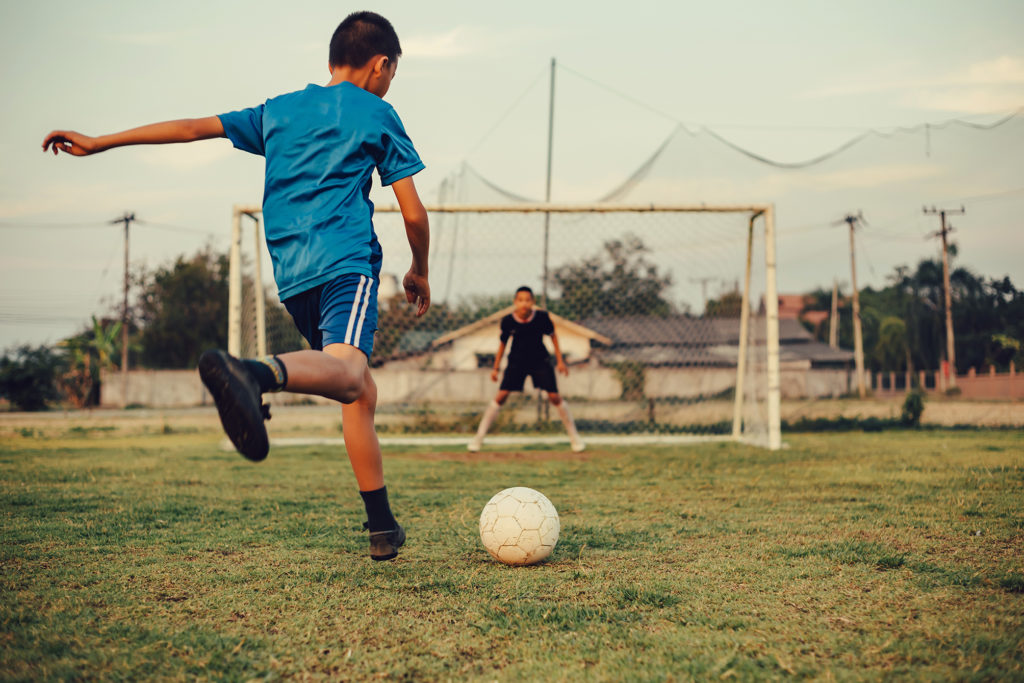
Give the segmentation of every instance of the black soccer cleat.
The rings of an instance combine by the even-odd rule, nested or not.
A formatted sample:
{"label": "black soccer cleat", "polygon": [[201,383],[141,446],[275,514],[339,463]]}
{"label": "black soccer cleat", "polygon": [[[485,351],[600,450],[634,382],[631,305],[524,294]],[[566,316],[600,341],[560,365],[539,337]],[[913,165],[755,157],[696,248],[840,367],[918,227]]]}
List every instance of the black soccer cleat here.
{"label": "black soccer cleat", "polygon": [[[369,536],[370,544],[370,556],[375,561],[382,561],[394,559],[398,554],[398,549],[405,543],[406,535],[404,528],[399,524],[395,529],[383,531],[370,532]],[[364,523],[364,529],[368,529],[368,523]]]}
{"label": "black soccer cleat", "polygon": [[240,454],[253,461],[263,461],[269,452],[269,441],[264,421],[269,418],[269,407],[262,404],[261,392],[257,382],[239,360],[220,350],[208,350],[200,357],[198,366],[200,377],[215,401],[224,431]]}

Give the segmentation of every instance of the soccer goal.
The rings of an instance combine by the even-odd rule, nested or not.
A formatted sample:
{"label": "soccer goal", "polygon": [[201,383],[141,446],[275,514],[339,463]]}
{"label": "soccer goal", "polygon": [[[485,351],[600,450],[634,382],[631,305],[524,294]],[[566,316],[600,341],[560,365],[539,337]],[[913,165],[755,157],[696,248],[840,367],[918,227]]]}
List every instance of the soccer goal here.
{"label": "soccer goal", "polygon": [[[383,440],[456,445],[467,441],[498,386],[490,377],[498,345],[500,319],[510,311],[514,292],[522,284],[534,289],[539,307],[549,310],[570,374],[558,377],[560,394],[569,401],[583,439],[589,444],[736,440],[775,449],[780,447],[780,362],[773,206],[769,205],[724,206],[515,204],[498,206],[456,205],[428,207],[431,223],[430,278],[433,304],[425,316],[416,319],[399,286],[410,260],[403,221],[396,207],[377,207],[374,220],[385,253],[379,293],[379,322],[371,364],[378,389],[378,426]],[[237,206],[234,213],[230,259],[229,352],[245,357],[302,348],[302,341],[278,300],[266,266],[258,207]],[[506,403],[486,444],[564,442],[560,423],[527,380],[526,392]],[[256,238],[242,238],[250,225]]]}

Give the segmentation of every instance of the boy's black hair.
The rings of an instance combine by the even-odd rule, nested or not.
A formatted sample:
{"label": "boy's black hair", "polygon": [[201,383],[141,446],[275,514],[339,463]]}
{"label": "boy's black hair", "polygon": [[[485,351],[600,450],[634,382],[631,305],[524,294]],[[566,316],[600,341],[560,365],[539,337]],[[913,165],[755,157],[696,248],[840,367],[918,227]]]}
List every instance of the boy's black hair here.
{"label": "boy's black hair", "polygon": [[389,21],[380,15],[369,11],[359,11],[348,15],[339,25],[335,31],[330,42],[329,61],[332,66],[340,66],[361,67],[376,55],[384,55],[394,62],[401,56],[402,52],[397,34]]}
{"label": "boy's black hair", "polygon": [[519,287],[516,291],[516,295],[521,292],[526,292],[530,294],[532,298],[536,298],[533,291],[529,286],[523,286]]}

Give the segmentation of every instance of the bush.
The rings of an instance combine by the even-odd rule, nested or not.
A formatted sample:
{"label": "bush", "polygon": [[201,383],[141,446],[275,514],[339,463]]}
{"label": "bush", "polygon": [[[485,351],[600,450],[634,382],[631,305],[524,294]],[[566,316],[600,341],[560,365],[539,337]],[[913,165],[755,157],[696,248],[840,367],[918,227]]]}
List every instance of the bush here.
{"label": "bush", "polygon": [[924,394],[920,389],[916,389],[908,394],[903,404],[900,418],[902,425],[910,427],[918,427],[924,410]]}
{"label": "bush", "polygon": [[25,345],[12,350],[8,350],[0,360],[0,394],[8,399],[16,408],[26,411],[37,411],[46,409],[48,402],[60,398],[54,382],[63,365],[63,358],[48,347],[40,346],[35,348]]}

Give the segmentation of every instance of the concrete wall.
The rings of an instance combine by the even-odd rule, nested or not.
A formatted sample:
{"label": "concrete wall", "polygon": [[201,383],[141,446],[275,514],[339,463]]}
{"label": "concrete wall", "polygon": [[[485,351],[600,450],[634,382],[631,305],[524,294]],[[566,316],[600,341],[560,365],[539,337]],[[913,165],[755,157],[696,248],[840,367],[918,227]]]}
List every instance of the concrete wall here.
{"label": "concrete wall", "polygon": [[[972,368],[965,374],[957,374],[956,385],[964,398],[984,400],[1024,400],[1024,373],[1016,372],[1012,365],[1008,372],[999,373],[990,365],[985,373],[981,373]],[[906,393],[908,381],[901,373],[873,373],[868,376],[874,393],[879,396],[889,396]],[[949,387],[949,378],[940,371],[920,371],[917,378],[919,386],[923,386],[927,392],[945,392]]]}
{"label": "concrete wall", "polygon": [[152,407],[189,407],[205,405],[212,405],[212,399],[199,379],[197,370],[136,370],[128,372],[127,393],[127,401],[124,400],[122,377],[120,372],[102,372],[101,407],[121,407],[127,405],[134,405]]}
{"label": "concrete wall", "polygon": [[[423,402],[438,403],[453,402],[474,403],[491,401],[499,386],[490,380],[490,370],[427,370],[395,367],[374,369],[372,373],[378,388],[379,405]],[[138,405],[156,408],[171,408],[213,405],[195,370],[138,370],[129,372],[127,403],[123,401],[120,373],[104,373],[100,405],[107,407]],[[735,369],[724,367],[689,370],[680,368],[647,368],[645,372],[645,395],[651,398],[690,397],[715,395],[727,391],[735,384]],[[783,398],[812,398],[842,395],[849,386],[846,371],[811,371],[803,361],[781,364],[781,385]],[[614,401],[620,398],[622,391],[620,380],[614,370],[594,364],[571,366],[569,377],[558,375],[559,391],[569,398],[590,401]],[[332,404],[328,399],[281,392],[264,396],[272,406],[298,403]],[[533,385],[527,380],[527,391]]]}

